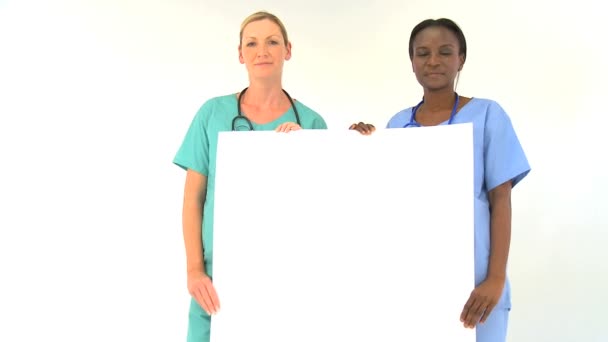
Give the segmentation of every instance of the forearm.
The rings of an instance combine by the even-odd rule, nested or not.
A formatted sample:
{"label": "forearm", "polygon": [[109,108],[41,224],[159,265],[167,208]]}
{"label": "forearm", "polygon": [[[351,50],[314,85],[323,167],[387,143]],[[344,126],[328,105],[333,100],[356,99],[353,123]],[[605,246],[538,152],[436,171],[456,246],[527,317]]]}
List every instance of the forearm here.
{"label": "forearm", "polygon": [[506,271],[510,247],[511,233],[511,182],[507,182],[490,191],[491,220],[490,223],[490,253],[487,278],[494,278],[504,280],[506,279]]}
{"label": "forearm", "polygon": [[202,225],[203,215],[202,204],[191,201],[184,201],[184,206],[182,216],[182,220],[184,239],[184,245],[186,249],[186,265],[188,273],[193,272],[205,272],[205,261],[203,255],[202,230]]}

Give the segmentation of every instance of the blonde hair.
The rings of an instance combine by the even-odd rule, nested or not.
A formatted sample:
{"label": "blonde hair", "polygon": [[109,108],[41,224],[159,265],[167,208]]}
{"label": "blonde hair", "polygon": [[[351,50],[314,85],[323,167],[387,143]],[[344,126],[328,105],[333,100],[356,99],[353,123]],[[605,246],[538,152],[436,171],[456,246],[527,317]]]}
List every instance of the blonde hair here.
{"label": "blonde hair", "polygon": [[243,37],[243,32],[245,27],[252,22],[263,20],[270,20],[279,26],[281,32],[283,36],[285,45],[287,46],[289,41],[285,27],[279,18],[273,14],[265,11],[259,11],[248,16],[242,23],[240,29],[240,34],[239,45],[240,47]]}

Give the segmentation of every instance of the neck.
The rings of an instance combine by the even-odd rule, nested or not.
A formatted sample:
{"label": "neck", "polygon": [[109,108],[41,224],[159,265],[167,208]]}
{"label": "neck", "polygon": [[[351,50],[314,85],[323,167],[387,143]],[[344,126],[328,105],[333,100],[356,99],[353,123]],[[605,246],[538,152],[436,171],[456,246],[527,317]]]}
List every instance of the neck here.
{"label": "neck", "polygon": [[244,103],[251,105],[263,107],[273,107],[280,106],[284,100],[284,96],[282,86],[280,82],[260,82],[250,81],[250,83],[243,99]]}
{"label": "neck", "polygon": [[437,92],[430,91],[425,89],[424,94],[424,103],[425,111],[430,112],[442,111],[447,109],[451,110],[454,104],[455,98],[455,92],[450,89]]}

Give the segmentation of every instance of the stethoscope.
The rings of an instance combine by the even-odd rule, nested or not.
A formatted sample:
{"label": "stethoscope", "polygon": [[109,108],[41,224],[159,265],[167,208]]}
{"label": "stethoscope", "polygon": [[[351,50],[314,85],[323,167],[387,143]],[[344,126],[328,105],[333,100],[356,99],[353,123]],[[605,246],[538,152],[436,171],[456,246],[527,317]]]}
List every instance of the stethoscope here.
{"label": "stethoscope", "polygon": [[[238,102],[237,106],[238,112],[237,116],[233,118],[232,123],[232,132],[237,130],[236,122],[240,119],[245,120],[250,131],[254,130],[251,122],[246,116],[242,115],[241,106],[241,100],[246,91],[249,88],[247,87],[240,92],[237,103]],[[301,126],[300,118],[296,107],[290,95],[284,90],[282,90],[287,97],[290,103],[295,115],[296,119],[296,123]],[[243,126],[238,126],[241,127]]]}
{"label": "stethoscope", "polygon": [[[412,114],[409,123],[402,127],[405,128],[412,126],[413,127],[421,127],[421,125],[415,121],[415,117],[416,113],[419,108],[424,102],[424,97],[423,100],[415,106],[412,110]],[[449,126],[451,124],[458,109],[459,101],[459,96],[456,92],[455,95],[455,102],[448,123]]]}

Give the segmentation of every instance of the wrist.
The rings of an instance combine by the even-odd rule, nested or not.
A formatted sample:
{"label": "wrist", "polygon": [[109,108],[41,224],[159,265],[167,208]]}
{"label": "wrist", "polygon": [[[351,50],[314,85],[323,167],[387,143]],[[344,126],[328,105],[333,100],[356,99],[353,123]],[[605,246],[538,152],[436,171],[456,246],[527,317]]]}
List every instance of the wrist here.
{"label": "wrist", "polygon": [[506,273],[500,272],[490,272],[486,277],[486,281],[492,281],[501,282],[505,282],[506,280]]}
{"label": "wrist", "polygon": [[187,273],[190,277],[190,275],[194,275],[205,274],[205,268],[204,264],[201,260],[200,262],[188,263],[187,268]]}

